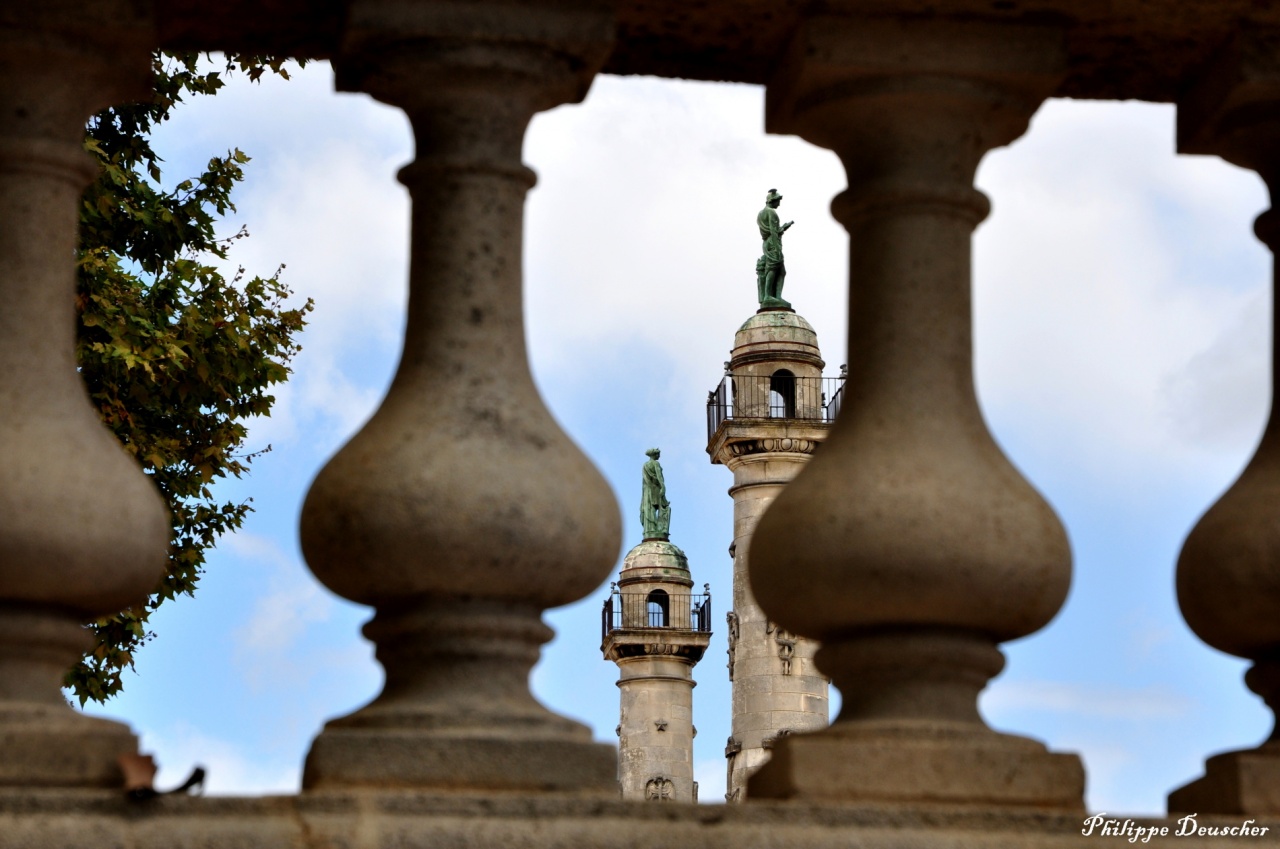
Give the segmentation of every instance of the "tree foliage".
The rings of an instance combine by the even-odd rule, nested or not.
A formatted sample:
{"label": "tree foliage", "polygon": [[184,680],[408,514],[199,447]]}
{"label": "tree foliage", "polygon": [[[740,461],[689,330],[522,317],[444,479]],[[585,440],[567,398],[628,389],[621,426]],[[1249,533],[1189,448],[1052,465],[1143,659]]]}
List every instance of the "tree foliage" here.
{"label": "tree foliage", "polygon": [[214,70],[195,53],[154,56],[155,97],[151,102],[108,109],[92,118],[84,146],[100,163],[99,176],[82,197],[78,262],[78,363],[90,395],[108,426],[156,483],[172,514],[172,540],[167,572],[144,605],[92,623],[95,645],[65,679],[82,705],[88,700],[103,701],[121,690],[123,669],[132,666],[135,651],[152,636],[147,620],[161,604],[194,592],[209,550],[221,535],[240,526],[251,508],[248,502],[219,502],[211,487],[220,478],[245,475],[255,454],[244,451],[248,418],[269,415],[274,399],[269,388],[287,379],[310,301],[297,308],[285,304],[291,293],[276,273],[248,278],[242,268],[228,278],[222,273],[231,245],[248,234],[244,230],[220,236],[215,225],[234,207],[230,196],[250,158],[238,149],[211,158],[201,173],[165,188],[151,134],[187,96],[211,96],[224,86],[224,76],[239,72],[256,81],[267,71],[289,77],[280,60],[230,56],[222,70]]}

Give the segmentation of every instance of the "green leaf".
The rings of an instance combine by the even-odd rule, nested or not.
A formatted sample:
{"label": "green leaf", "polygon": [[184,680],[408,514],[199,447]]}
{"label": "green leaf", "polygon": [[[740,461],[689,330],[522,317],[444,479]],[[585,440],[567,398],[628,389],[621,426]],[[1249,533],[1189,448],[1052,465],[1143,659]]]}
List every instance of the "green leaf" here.
{"label": "green leaf", "polygon": [[[188,98],[215,94],[224,84],[222,73],[203,70],[197,53],[156,53],[153,59],[155,97],[149,102],[107,109],[89,122],[84,148],[99,161],[99,177],[86,189],[80,209],[80,244],[77,259],[78,363],[81,376],[102,419],[129,453],[138,458],[166,501],[173,521],[168,569],[144,604],[89,624],[95,643],[64,680],[80,703],[106,700],[123,689],[123,669],[132,667],[138,651],[155,636],[148,617],[163,604],[196,591],[208,552],[222,535],[241,526],[251,504],[215,502],[217,480],[246,473],[253,459],[268,449],[252,451],[245,445],[247,416],[268,414],[275,399],[263,389],[286,378],[312,301],[289,307],[291,291],[274,275],[247,279],[243,269],[228,279],[217,270],[232,243],[248,235],[243,229],[226,236],[218,232],[221,216],[234,209],[231,196],[251,158],[238,149],[210,158],[204,172],[179,180],[171,191],[161,186],[161,157],[151,148],[151,132]],[[257,79],[266,70],[285,76],[281,60],[229,55],[226,69]]]}

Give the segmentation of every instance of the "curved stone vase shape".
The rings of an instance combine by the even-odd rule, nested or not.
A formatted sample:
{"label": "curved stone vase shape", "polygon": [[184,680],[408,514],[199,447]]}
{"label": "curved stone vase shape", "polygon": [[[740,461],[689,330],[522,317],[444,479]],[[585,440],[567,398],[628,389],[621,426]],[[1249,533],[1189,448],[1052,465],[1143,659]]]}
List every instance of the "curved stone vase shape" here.
{"label": "curved stone vase shape", "polygon": [[[307,789],[354,785],[466,788],[616,790],[614,748],[593,743],[588,728],[545,709],[529,692],[528,673],[552,632],[540,620],[542,610],[582,598],[606,578],[621,547],[621,522],[616,500],[602,476],[553,420],[533,384],[526,356],[522,306],[523,200],[535,177],[520,161],[523,132],[534,112],[583,97],[595,66],[556,40],[561,25],[573,29],[565,38],[608,29],[609,17],[542,15],[541,7],[498,21],[478,7],[442,18],[416,17],[414,3],[356,3],[348,43],[336,64],[340,89],[366,91],[407,111],[417,139],[417,159],[399,173],[413,200],[408,317],[402,358],[387,396],[373,418],[319,473],[305,501],[301,523],[303,551],[316,577],[341,596],[377,608],[366,630],[386,671],[386,686],[373,702],[350,716],[331,721],[312,746],[303,777]],[[471,42],[450,37],[495,27],[502,33]],[[405,22],[424,31],[404,40]],[[383,42],[392,29],[402,41]]]}
{"label": "curved stone vase shape", "polygon": [[163,573],[170,531],[167,512],[157,489],[102,423],[75,368],[75,264],[79,203],[97,168],[83,150],[84,124],[98,108],[146,95],[149,64],[146,21],[125,3],[108,2],[74,13],[58,5],[27,9],[18,25],[6,20],[4,53],[0,65],[0,277],[0,787],[122,787],[118,756],[136,753],[136,740],[125,725],[84,716],[68,707],[60,687],[67,670],[93,642],[83,623],[143,602]]}
{"label": "curved stone vase shape", "polygon": [[[1280,715],[1280,414],[1275,405],[1280,382],[1280,348],[1273,335],[1280,330],[1280,298],[1273,297],[1272,410],[1259,447],[1238,480],[1199,520],[1184,543],[1177,565],[1176,583],[1179,606],[1189,627],[1210,646],[1254,663],[1245,676],[1246,685],[1262,698],[1274,716]],[[1274,256],[1280,248],[1280,217],[1273,204],[1280,182],[1280,39],[1272,32],[1245,32],[1223,51],[1195,85],[1188,88],[1178,106],[1179,152],[1218,155],[1234,164],[1257,171],[1269,188],[1273,206],[1255,220],[1255,235],[1272,250],[1274,287]],[[1216,754],[1207,759],[1204,776],[1169,794],[1169,811],[1265,815],[1280,815],[1280,724],[1275,724],[1268,739],[1257,748]]]}
{"label": "curved stone vase shape", "polygon": [[1068,540],[1057,516],[996,447],[978,409],[972,376],[971,233],[990,208],[971,181],[984,153],[1017,138],[1061,73],[1061,36],[1050,28],[1026,27],[1012,43],[1007,32],[976,23],[937,22],[908,29],[896,22],[839,20],[806,25],[768,92],[768,129],[796,133],[838,153],[850,185],[833,203],[833,214],[850,232],[848,372],[840,413],[824,445],[761,518],[747,563],[751,586],[766,614],[784,629],[823,641],[815,661],[843,693],[842,712],[830,729],[778,741],[772,759],[750,781],[749,796],[791,796],[914,803],[925,801],[1083,808],[1083,772],[1078,757],[1051,754],[1038,742],[990,731],[977,712],[976,696],[1005,663],[997,643],[1032,633],[1050,621],[1065,600],[1071,576]]}

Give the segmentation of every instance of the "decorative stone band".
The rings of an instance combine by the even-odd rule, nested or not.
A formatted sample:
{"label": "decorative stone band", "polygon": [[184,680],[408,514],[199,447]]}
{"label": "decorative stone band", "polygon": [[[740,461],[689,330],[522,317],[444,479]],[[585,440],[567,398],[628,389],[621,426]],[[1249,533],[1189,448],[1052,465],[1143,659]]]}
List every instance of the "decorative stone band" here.
{"label": "decorative stone band", "polygon": [[887,215],[908,212],[916,214],[927,213],[959,217],[975,227],[990,214],[990,202],[984,193],[971,187],[958,187],[894,182],[885,180],[861,185],[857,191],[847,189],[836,196],[831,203],[833,216],[848,227],[867,219],[878,220]]}
{"label": "decorative stone band", "polygon": [[646,655],[680,656],[686,655],[689,647],[676,644],[664,644],[646,644],[644,648]]}
{"label": "decorative stone band", "polygon": [[431,181],[443,178],[457,180],[474,175],[503,177],[517,183],[527,191],[536,186],[537,176],[533,170],[525,166],[479,157],[466,157],[441,155],[428,159],[419,159],[401,168],[396,176],[405,186],[418,181]]}
{"label": "decorative stone band", "polygon": [[5,172],[16,171],[39,174],[69,181],[78,190],[82,190],[84,186],[97,176],[98,164],[78,145],[72,145],[59,141],[36,138],[0,138],[0,170]]}
{"label": "decorative stone band", "polygon": [[798,439],[784,437],[780,438],[767,438],[729,443],[728,448],[734,456],[741,456],[760,453],[781,452],[787,452],[805,454],[813,454],[820,443],[814,440]]}

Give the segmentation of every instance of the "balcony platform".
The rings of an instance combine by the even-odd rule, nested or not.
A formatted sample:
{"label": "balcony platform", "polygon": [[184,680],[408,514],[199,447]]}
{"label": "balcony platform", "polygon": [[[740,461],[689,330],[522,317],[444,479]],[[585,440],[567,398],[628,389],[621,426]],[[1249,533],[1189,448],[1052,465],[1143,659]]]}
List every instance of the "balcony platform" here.
{"label": "balcony platform", "polygon": [[812,454],[825,438],[833,423],[818,420],[777,418],[730,418],[722,421],[710,435],[707,450],[713,463],[724,464],[728,458],[749,454],[779,451]]}

